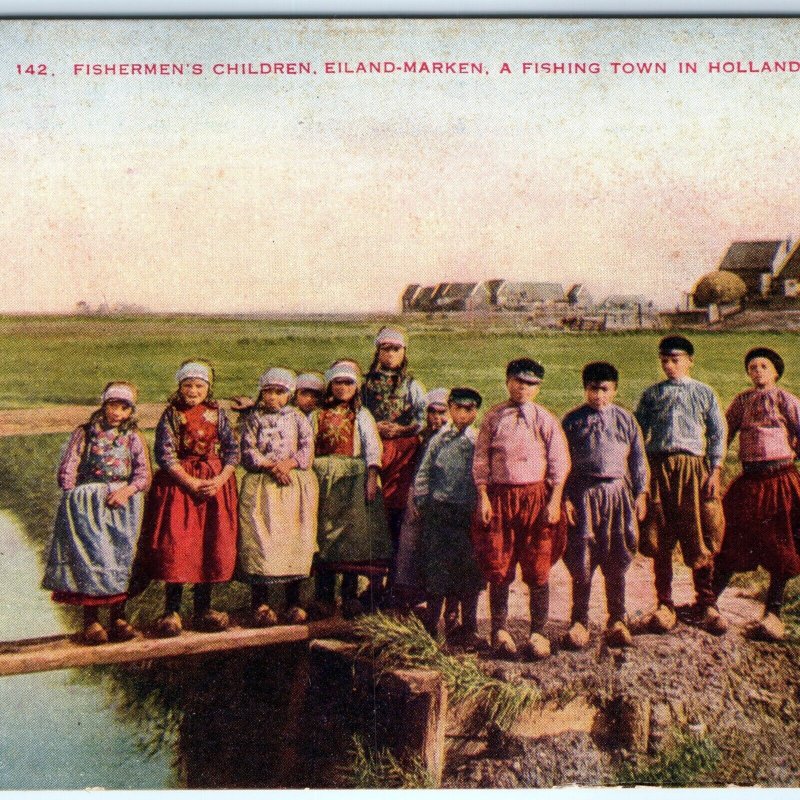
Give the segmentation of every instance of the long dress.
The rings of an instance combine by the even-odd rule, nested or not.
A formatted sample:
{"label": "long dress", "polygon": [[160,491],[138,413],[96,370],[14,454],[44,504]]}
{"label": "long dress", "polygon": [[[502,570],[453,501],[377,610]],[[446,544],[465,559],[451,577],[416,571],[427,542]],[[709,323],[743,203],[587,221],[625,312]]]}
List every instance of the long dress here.
{"label": "long dress", "polygon": [[208,479],[219,475],[225,466],[239,464],[239,447],[224,412],[213,403],[203,403],[185,410],[170,404],[157,425],[155,450],[158,467],[147,499],[139,554],[148,577],[174,583],[206,583],[225,582],[231,579],[236,561],[238,527],[236,478],[233,474],[213,497],[196,497],[179,484],[168,468],[178,464],[193,478]]}
{"label": "long dress", "polygon": [[385,574],[391,554],[391,548],[380,489],[372,502],[366,504],[364,490],[368,467],[380,466],[381,447],[374,420],[364,407],[355,412],[346,405],[316,411],[315,422],[316,432],[314,470],[319,481],[318,558],[321,566],[331,571],[365,574]]}
{"label": "long dress", "polygon": [[[149,484],[151,475],[147,448],[137,430],[122,431],[95,423],[79,427],[73,433],[65,450],[59,470],[59,483],[63,491],[49,548],[42,587],[53,591],[54,601],[74,605],[108,605],[123,602],[127,597],[134,551],[142,523],[143,493]],[[109,508],[106,503],[107,495],[128,483],[138,490],[123,507]]]}
{"label": "long dress", "polygon": [[[314,472],[310,469],[313,450],[313,433],[310,423],[302,413],[288,405],[276,412],[253,409],[243,421],[241,440],[242,462],[247,471],[242,482],[239,500],[239,547],[237,574],[247,583],[282,583],[308,576],[317,544],[318,486]],[[294,457],[299,467],[290,471],[291,484],[281,485],[264,468],[267,463]]]}

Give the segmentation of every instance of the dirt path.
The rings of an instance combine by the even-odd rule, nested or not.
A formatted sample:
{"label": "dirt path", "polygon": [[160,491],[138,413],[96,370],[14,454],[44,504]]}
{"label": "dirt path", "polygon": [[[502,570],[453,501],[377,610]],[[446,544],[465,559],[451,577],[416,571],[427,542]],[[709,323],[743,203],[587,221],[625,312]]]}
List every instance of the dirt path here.
{"label": "dirt path", "polygon": [[[638,555],[627,573],[626,588],[626,600],[628,613],[633,620],[649,613],[655,606],[652,560]],[[719,605],[721,611],[734,626],[742,627],[759,618],[763,613],[763,605],[744,595],[737,588],[728,588],[721,597]],[[551,573],[550,620],[554,622],[569,622],[571,602],[571,583],[564,562],[557,562]],[[674,599],[677,605],[692,603],[694,599],[691,571],[683,565],[675,563]],[[605,625],[606,610],[602,575],[598,569],[594,577],[590,606],[590,621],[601,627]],[[526,585],[518,578],[511,587],[510,612],[512,617],[528,619],[528,594]],[[483,593],[479,610],[479,617],[489,619],[487,593]]]}
{"label": "dirt path", "polygon": [[[33,409],[18,409],[0,410],[0,437],[22,435],[28,435],[52,433],[67,433],[86,421],[98,405],[56,405]],[[151,429],[155,427],[164,408],[164,403],[142,403],[137,406],[137,415],[141,429]],[[221,401],[220,405],[228,411],[230,405],[227,401]]]}

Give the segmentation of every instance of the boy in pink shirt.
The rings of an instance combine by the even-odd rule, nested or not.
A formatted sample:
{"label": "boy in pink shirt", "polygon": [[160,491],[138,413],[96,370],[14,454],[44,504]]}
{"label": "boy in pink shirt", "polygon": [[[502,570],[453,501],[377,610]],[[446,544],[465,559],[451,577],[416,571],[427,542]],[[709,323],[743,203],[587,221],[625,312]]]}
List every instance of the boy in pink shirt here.
{"label": "boy in pink shirt", "polygon": [[543,633],[549,610],[549,574],[551,566],[562,556],[566,542],[566,524],[562,509],[563,487],[570,469],[568,445],[559,421],[543,407],[533,402],[538,394],[544,374],[543,366],[528,357],[509,362],[505,376],[509,400],[491,409],[484,418],[476,443],[473,466],[473,476],[478,492],[478,504],[472,531],[476,559],[490,587],[490,606],[493,648],[499,656],[513,657],[518,649],[507,629],[509,589],[519,563],[530,594],[531,634],[527,644],[528,655],[536,659],[550,655],[550,643]]}
{"label": "boy in pink shirt", "polygon": [[725,539],[714,566],[714,591],[717,597],[724,590],[734,572],[752,570],[761,564],[770,574],[770,585],[767,593],[765,615],[751,632],[761,638],[776,641],[785,638],[785,629],[780,617],[784,588],[787,581],[800,573],[800,477],[794,464],[800,433],[800,399],[776,385],[784,370],[783,359],[770,348],[754,348],[745,356],[745,367],[754,387],[736,396],[727,412],[729,443],[738,431],[740,438],[739,453],[743,472],[730,486],[723,500],[726,522]]}

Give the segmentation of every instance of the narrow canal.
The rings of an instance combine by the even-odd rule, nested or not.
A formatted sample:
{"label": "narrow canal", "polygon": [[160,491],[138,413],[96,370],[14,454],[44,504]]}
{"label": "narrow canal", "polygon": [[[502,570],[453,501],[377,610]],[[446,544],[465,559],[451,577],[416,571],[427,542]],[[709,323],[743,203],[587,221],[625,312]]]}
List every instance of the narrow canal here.
{"label": "narrow canal", "polygon": [[[160,748],[148,756],[138,744],[140,733],[136,725],[123,722],[112,708],[108,684],[101,681],[89,681],[77,670],[71,670],[0,678],[0,788],[17,790],[80,789],[88,787],[160,789],[180,786],[181,782],[171,766],[173,755],[168,748]],[[19,522],[10,512],[0,510],[0,580],[1,594],[0,640],[11,640],[51,635],[67,630],[64,621],[50,601],[48,593],[40,589],[41,565]]]}

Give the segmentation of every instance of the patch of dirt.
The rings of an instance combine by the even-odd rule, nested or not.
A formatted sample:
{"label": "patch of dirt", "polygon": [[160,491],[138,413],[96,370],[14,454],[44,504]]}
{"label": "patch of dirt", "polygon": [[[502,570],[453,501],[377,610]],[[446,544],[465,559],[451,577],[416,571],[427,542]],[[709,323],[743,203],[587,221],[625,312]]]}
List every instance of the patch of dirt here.
{"label": "patch of dirt", "polygon": [[[488,672],[502,679],[531,681],[538,686],[550,711],[539,718],[530,713],[508,733],[491,732],[481,752],[459,755],[454,751],[448,762],[444,785],[456,787],[542,787],[575,783],[583,785],[614,785],[618,769],[623,760],[648,760],[678,733],[708,735],[722,754],[713,773],[696,777],[701,785],[743,785],[800,786],[800,645],[757,642],[744,637],[744,626],[761,616],[764,607],[738,589],[730,588],[721,596],[720,608],[732,623],[728,634],[719,638],[681,622],[668,635],[638,634],[631,649],[608,649],[603,640],[605,614],[601,576],[596,581],[592,594],[590,647],[580,653],[561,649],[560,642],[569,625],[570,591],[567,573],[559,563],[551,575],[551,619],[546,631],[554,648],[551,658],[538,662],[483,659]],[[627,599],[629,614],[641,618],[654,606],[651,560],[638,557],[628,574]],[[520,581],[512,589],[510,632],[519,646],[528,638],[527,589]],[[678,603],[692,602],[693,594],[690,570],[675,564],[675,598]],[[488,635],[488,607],[482,606],[482,632]],[[580,710],[570,721],[571,708]]]}

